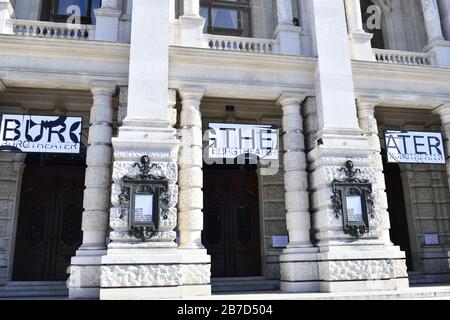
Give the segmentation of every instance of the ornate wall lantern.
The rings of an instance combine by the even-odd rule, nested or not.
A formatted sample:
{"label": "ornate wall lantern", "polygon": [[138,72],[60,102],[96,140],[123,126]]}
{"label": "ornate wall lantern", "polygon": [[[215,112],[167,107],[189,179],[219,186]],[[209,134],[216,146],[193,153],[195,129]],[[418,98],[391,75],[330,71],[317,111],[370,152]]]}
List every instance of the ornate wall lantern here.
{"label": "ornate wall lantern", "polygon": [[136,163],[133,167],[138,167],[141,173],[135,177],[125,176],[122,181],[122,192],[119,197],[122,210],[121,215],[123,216],[124,209],[128,209],[129,234],[145,241],[150,240],[159,228],[160,219],[167,219],[168,211],[168,182],[166,179],[153,175],[151,171],[161,169],[155,164],[150,164],[150,158],[147,156],[142,156],[140,164]]}
{"label": "ornate wall lantern", "polygon": [[335,179],[332,184],[333,190],[332,200],[334,212],[337,218],[342,216],[343,222],[344,232],[356,238],[360,238],[365,234],[369,232],[369,216],[374,219],[375,215],[372,188],[372,184],[367,180],[363,180],[356,177],[357,174],[362,172],[358,169],[354,169],[354,165],[352,161],[346,161],[346,168],[341,168],[340,171],[345,173],[346,177],[344,180],[339,180]]}

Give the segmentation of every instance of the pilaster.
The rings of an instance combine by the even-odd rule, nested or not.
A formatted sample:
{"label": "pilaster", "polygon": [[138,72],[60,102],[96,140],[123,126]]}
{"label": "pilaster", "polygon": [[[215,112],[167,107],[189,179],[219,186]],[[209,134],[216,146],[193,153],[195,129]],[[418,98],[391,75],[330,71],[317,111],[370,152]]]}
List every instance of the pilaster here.
{"label": "pilaster", "polygon": [[[408,286],[408,282],[405,261],[405,254],[391,244],[386,231],[389,227],[389,221],[385,210],[387,206],[381,192],[384,181],[380,168],[380,156],[370,139],[360,127],[355,100],[351,55],[348,44],[348,32],[344,2],[339,0],[316,1],[310,0],[313,11],[315,35],[319,59],[316,71],[317,125],[317,140],[315,146],[307,155],[310,177],[310,189],[313,241],[319,249],[318,260],[320,291],[327,292],[365,290],[394,290]],[[344,232],[344,228],[342,215],[335,215],[332,198],[334,180],[344,180],[342,169],[350,159],[359,174],[358,179],[366,180],[372,185],[374,200],[374,215],[369,217],[369,231],[360,239]],[[334,30],[332,38],[322,25],[334,25]]]}
{"label": "pilaster", "polygon": [[103,0],[101,8],[95,10],[96,21],[96,25],[95,40],[106,41],[111,41],[115,42],[118,41],[119,31],[119,20],[122,13],[121,6],[121,0]]}

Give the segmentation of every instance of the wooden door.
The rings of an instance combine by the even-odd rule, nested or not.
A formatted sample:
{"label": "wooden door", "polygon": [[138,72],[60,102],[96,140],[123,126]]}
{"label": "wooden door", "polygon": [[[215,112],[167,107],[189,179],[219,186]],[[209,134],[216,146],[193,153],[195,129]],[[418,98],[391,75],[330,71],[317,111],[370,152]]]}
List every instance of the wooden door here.
{"label": "wooden door", "polygon": [[261,275],[261,261],[259,219],[259,205],[256,171],[221,170],[211,169],[204,172],[204,229],[202,240],[212,258],[212,277],[241,277]]}
{"label": "wooden door", "polygon": [[15,256],[13,274],[13,281],[45,281],[64,280],[68,277],[67,268],[70,264],[70,260],[80,245],[82,237],[81,224],[85,169],[81,167],[64,167],[30,166],[25,168],[23,177],[19,217],[17,228]]}

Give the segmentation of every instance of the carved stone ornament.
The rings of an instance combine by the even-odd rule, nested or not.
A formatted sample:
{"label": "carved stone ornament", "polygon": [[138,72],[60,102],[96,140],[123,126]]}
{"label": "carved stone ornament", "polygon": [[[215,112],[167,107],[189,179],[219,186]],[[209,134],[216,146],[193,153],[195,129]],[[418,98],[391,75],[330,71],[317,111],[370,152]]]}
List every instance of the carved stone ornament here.
{"label": "carved stone ornament", "polygon": [[331,198],[333,206],[333,211],[337,219],[342,217],[344,229],[344,232],[358,239],[369,232],[369,217],[375,219],[374,196],[372,190],[372,184],[367,180],[357,178],[361,174],[361,170],[355,168],[353,162],[349,160],[346,164],[345,168],[341,168],[340,171],[345,173],[346,177],[342,180],[335,179],[332,184],[333,188],[333,194]]}
{"label": "carved stone ornament", "polygon": [[[139,168],[140,173],[136,177],[124,176],[122,180],[121,193],[119,196],[119,217],[122,219],[128,210],[129,231],[129,235],[145,241],[151,240],[158,233],[159,229],[160,220],[167,220],[169,213],[169,204],[170,200],[168,182],[164,177],[154,175],[152,172],[162,170],[158,164],[151,164],[149,156],[142,156],[140,163],[136,163],[132,166]],[[151,208],[152,216],[147,219],[136,219],[135,209],[136,211],[135,200],[135,196],[146,196],[152,200]]]}

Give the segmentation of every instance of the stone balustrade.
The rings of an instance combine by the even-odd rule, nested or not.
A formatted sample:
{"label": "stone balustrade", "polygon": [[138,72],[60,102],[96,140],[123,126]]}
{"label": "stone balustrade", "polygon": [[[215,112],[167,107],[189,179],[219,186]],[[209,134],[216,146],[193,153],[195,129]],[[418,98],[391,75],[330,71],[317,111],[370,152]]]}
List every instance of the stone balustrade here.
{"label": "stone balustrade", "polygon": [[430,54],[426,53],[411,52],[401,51],[388,50],[374,49],[375,56],[377,62],[381,63],[392,64],[408,65],[423,66],[432,66],[433,64],[432,59]]}
{"label": "stone balustrade", "polygon": [[7,21],[7,26],[12,30],[13,34],[23,36],[37,37],[59,39],[82,40],[91,40],[95,39],[95,25],[87,25],[63,23],[59,23],[28,20],[19,20],[11,19]]}
{"label": "stone balustrade", "polygon": [[207,34],[205,35],[209,49],[220,51],[233,51],[240,52],[259,53],[272,54],[276,53],[276,41],[271,39],[265,39],[249,38],[241,37],[223,36]]}

